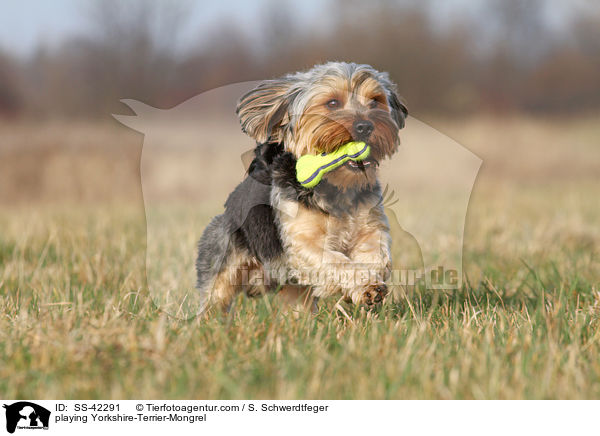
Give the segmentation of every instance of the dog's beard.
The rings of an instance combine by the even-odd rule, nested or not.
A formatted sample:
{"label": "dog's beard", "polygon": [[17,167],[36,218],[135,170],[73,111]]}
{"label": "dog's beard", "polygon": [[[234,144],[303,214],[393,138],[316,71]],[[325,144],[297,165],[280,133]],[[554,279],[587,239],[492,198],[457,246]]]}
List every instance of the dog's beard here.
{"label": "dog's beard", "polygon": [[344,191],[351,188],[356,189],[362,189],[374,185],[377,181],[377,169],[374,163],[365,166],[354,168],[349,164],[350,161],[328,173],[322,179]]}

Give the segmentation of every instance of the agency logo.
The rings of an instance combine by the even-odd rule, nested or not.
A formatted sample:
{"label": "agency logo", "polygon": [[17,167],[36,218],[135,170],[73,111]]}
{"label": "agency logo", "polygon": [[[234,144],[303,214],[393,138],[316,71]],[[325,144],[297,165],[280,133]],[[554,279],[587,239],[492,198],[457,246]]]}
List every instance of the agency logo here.
{"label": "agency logo", "polygon": [[22,401],[7,405],[2,405],[6,410],[6,429],[10,434],[14,433],[16,429],[25,429],[29,430],[42,429],[47,430],[49,426],[49,421],[51,412],[43,407],[31,402]]}

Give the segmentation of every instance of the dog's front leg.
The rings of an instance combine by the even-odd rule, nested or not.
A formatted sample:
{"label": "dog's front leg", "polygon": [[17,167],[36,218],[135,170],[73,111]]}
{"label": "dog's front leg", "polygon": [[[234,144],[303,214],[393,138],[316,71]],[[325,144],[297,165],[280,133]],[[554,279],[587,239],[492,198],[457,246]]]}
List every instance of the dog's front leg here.
{"label": "dog's front leg", "polygon": [[353,286],[353,262],[347,255],[328,246],[326,234],[316,229],[305,228],[297,232],[292,227],[286,236],[286,246],[288,254],[288,265],[292,268],[289,272],[291,281],[304,285],[311,286],[316,297],[324,297],[340,292],[347,293]]}
{"label": "dog's front leg", "polygon": [[391,271],[391,238],[387,218],[382,209],[378,207],[366,214],[357,234],[349,256],[355,267],[355,286],[349,288],[345,295],[356,304],[364,304],[368,306],[380,303],[387,293],[387,287],[384,281],[389,278]]}

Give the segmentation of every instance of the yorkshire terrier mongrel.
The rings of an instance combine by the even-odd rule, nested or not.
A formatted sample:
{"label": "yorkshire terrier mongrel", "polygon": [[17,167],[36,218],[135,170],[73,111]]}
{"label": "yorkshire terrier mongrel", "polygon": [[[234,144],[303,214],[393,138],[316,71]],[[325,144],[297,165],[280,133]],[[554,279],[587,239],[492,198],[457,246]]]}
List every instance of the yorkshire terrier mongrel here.
{"label": "yorkshire terrier mongrel", "polygon": [[[385,282],[391,271],[390,239],[388,222],[383,209],[381,188],[377,176],[379,162],[393,155],[399,144],[399,131],[404,125],[407,112],[387,74],[377,71],[370,66],[351,63],[330,62],[307,71],[290,74],[279,79],[264,81],[240,99],[237,110],[243,131],[258,142],[247,176],[230,195],[225,204],[225,212],[215,217],[206,228],[199,243],[197,266],[198,289],[206,295],[208,305],[227,308],[238,293],[244,291],[250,296],[274,290],[288,296],[323,297],[339,293],[356,304],[374,305],[382,301],[387,292]],[[319,167],[322,177],[316,186],[307,187],[298,180],[297,165],[305,155],[317,155],[325,161],[350,143],[368,146],[360,158],[348,155],[344,161],[335,158],[331,171],[326,164]]]}

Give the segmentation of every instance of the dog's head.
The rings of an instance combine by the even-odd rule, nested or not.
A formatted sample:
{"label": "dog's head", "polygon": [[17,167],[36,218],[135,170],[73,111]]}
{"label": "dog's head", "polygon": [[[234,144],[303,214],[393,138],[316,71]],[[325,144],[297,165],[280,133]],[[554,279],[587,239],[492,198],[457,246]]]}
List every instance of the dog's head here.
{"label": "dog's head", "polygon": [[395,87],[386,73],[379,72],[367,65],[348,63],[332,62],[316,66],[309,71],[290,74],[280,79],[264,81],[240,99],[237,109],[243,131],[260,143],[272,141],[283,143],[286,150],[298,157],[308,154],[328,153],[351,141],[362,141],[371,146],[370,157],[361,163],[350,161],[325,176],[329,182],[341,187],[372,183],[376,180],[376,171],[379,161],[391,156],[397,149],[399,144],[398,132],[404,125],[407,109],[396,93]]}

